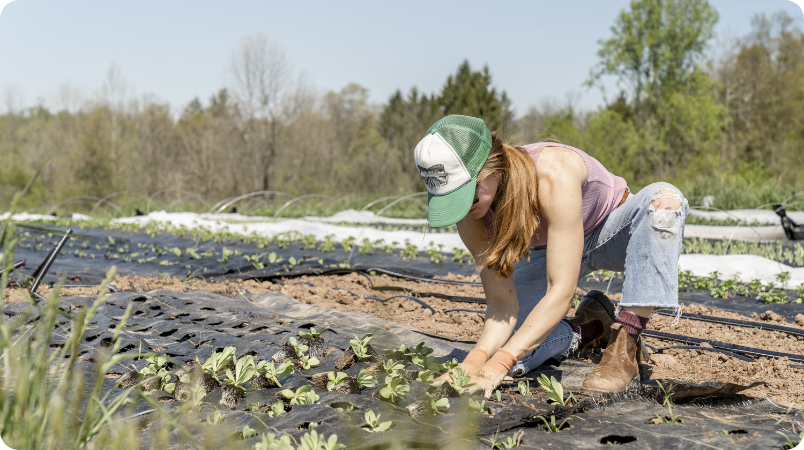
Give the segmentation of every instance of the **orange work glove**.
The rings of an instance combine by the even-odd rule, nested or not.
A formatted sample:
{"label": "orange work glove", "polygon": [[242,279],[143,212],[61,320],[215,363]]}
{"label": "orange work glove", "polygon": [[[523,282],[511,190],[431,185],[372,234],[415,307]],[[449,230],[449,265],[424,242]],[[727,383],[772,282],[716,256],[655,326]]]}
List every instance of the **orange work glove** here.
{"label": "orange work glove", "polygon": [[[488,361],[489,357],[487,351],[477,348],[469,352],[464,360],[460,365],[468,376],[476,371]],[[449,374],[456,369],[453,369],[433,380],[433,385],[439,385],[444,382],[450,380]]]}
{"label": "orange work glove", "polygon": [[473,394],[482,392],[485,398],[489,399],[494,391],[501,383],[510,370],[517,363],[517,358],[512,354],[500,347],[490,360],[485,363],[480,369],[471,376],[470,383],[475,383],[475,386],[468,388],[469,393]]}

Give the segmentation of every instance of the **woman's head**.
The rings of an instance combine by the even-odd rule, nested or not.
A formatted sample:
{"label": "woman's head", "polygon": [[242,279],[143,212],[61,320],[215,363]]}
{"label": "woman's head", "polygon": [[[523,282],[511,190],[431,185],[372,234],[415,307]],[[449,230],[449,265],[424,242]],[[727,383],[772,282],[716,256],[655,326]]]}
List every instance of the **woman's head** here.
{"label": "woman's head", "polygon": [[494,210],[494,233],[491,237],[488,248],[479,258],[478,265],[487,267],[501,277],[511,276],[513,264],[528,255],[530,241],[538,226],[538,207],[536,193],[535,169],[527,154],[507,144],[494,133],[490,133],[482,120],[468,116],[450,115],[436,122],[414,149],[414,160],[428,190],[428,223],[432,228],[455,224],[468,215],[478,219],[482,218],[490,209]]}

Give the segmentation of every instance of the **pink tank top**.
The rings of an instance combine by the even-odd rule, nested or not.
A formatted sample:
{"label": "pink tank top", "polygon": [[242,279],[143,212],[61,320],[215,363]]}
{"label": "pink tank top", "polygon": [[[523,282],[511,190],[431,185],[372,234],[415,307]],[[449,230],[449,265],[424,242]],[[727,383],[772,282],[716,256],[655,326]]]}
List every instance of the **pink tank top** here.
{"label": "pink tank top", "polygon": [[[518,147],[527,153],[535,166],[541,151],[546,147],[560,147],[573,150],[581,156],[586,166],[587,176],[582,189],[582,207],[584,234],[588,234],[598,227],[612,211],[618,207],[624,195],[627,184],[623,178],[613,175],[597,160],[579,149],[567,145],[550,142],[542,142]],[[540,226],[538,232],[538,237],[532,236],[531,246],[547,245],[547,228],[540,216]],[[493,234],[493,216],[494,212],[490,209],[482,219],[486,229],[490,236]]]}

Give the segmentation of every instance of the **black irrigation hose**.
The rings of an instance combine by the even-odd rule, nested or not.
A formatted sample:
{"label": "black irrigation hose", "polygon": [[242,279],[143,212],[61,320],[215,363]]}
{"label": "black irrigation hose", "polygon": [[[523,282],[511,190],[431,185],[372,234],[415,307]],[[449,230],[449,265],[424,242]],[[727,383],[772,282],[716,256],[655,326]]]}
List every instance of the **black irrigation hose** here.
{"label": "black irrigation hose", "polygon": [[681,342],[687,345],[699,345],[706,342],[714,348],[718,348],[745,355],[775,358],[787,357],[791,361],[804,362],[804,355],[776,352],[767,350],[759,349],[711,340],[702,339],[650,330],[644,330],[642,336],[657,338],[672,341]]}
{"label": "black irrigation hose", "polygon": [[486,311],[482,310],[477,310],[463,309],[457,308],[459,309],[450,309],[442,311],[445,313],[452,312],[467,312],[485,314]]}
{"label": "black irrigation hose", "polygon": [[411,292],[421,297],[430,297],[439,298],[451,301],[458,302],[469,303],[486,304],[486,299],[474,297],[456,296],[438,293],[424,292],[418,292],[414,290],[396,286],[377,286],[372,289],[382,291],[394,291]]}
{"label": "black irrigation hose", "polygon": [[417,329],[413,329],[414,332],[431,337],[452,342],[474,344],[478,342],[475,340],[465,340],[442,335],[440,334],[427,332],[422,330]]}
{"label": "black irrigation hose", "polygon": [[[804,337],[804,330],[788,327],[757,322],[753,322],[740,320],[723,318],[696,314],[682,313],[681,318],[708,322],[729,325],[767,330],[778,331],[797,336]],[[660,310],[656,312],[658,314],[670,316],[674,316],[675,314],[669,311]]]}
{"label": "black irrigation hose", "polygon": [[64,235],[49,254],[41,266],[37,270],[35,273],[35,278],[29,292],[34,295],[42,280],[49,270],[59,253],[66,243],[72,233],[72,229],[67,229]]}
{"label": "black irrigation hose", "polygon": [[430,278],[402,274],[380,268],[369,268],[364,270],[364,272],[371,272],[371,271],[384,273],[395,277],[399,278],[443,284],[457,285],[482,286],[482,283],[474,282],[455,281],[447,280],[442,280]]}
{"label": "black irrigation hose", "polygon": [[715,352],[727,355],[738,359],[744,361],[754,363],[755,360],[745,356],[738,354],[732,352],[724,349],[695,346],[679,345],[681,346],[670,346],[658,348],[652,351],[659,353],[665,350],[672,349],[690,349],[708,351]]}
{"label": "black irrigation hose", "polygon": [[411,296],[405,295],[398,295],[383,299],[372,296],[367,296],[363,298],[367,299],[371,299],[376,300],[382,303],[394,298],[404,298],[412,300],[418,303],[427,309],[428,309],[434,314],[437,312],[425,302],[421,300]]}

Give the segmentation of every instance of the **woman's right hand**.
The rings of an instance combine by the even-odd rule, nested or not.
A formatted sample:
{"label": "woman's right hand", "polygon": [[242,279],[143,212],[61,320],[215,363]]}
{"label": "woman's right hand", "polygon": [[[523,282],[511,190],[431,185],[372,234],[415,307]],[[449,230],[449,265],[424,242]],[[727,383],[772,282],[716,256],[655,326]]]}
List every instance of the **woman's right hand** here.
{"label": "woman's right hand", "polygon": [[[466,375],[471,375],[483,366],[489,359],[488,353],[484,349],[475,348],[469,352],[464,360],[460,365],[463,369]],[[449,374],[453,372],[456,369],[452,369],[432,381],[435,386],[439,385],[450,380]]]}

